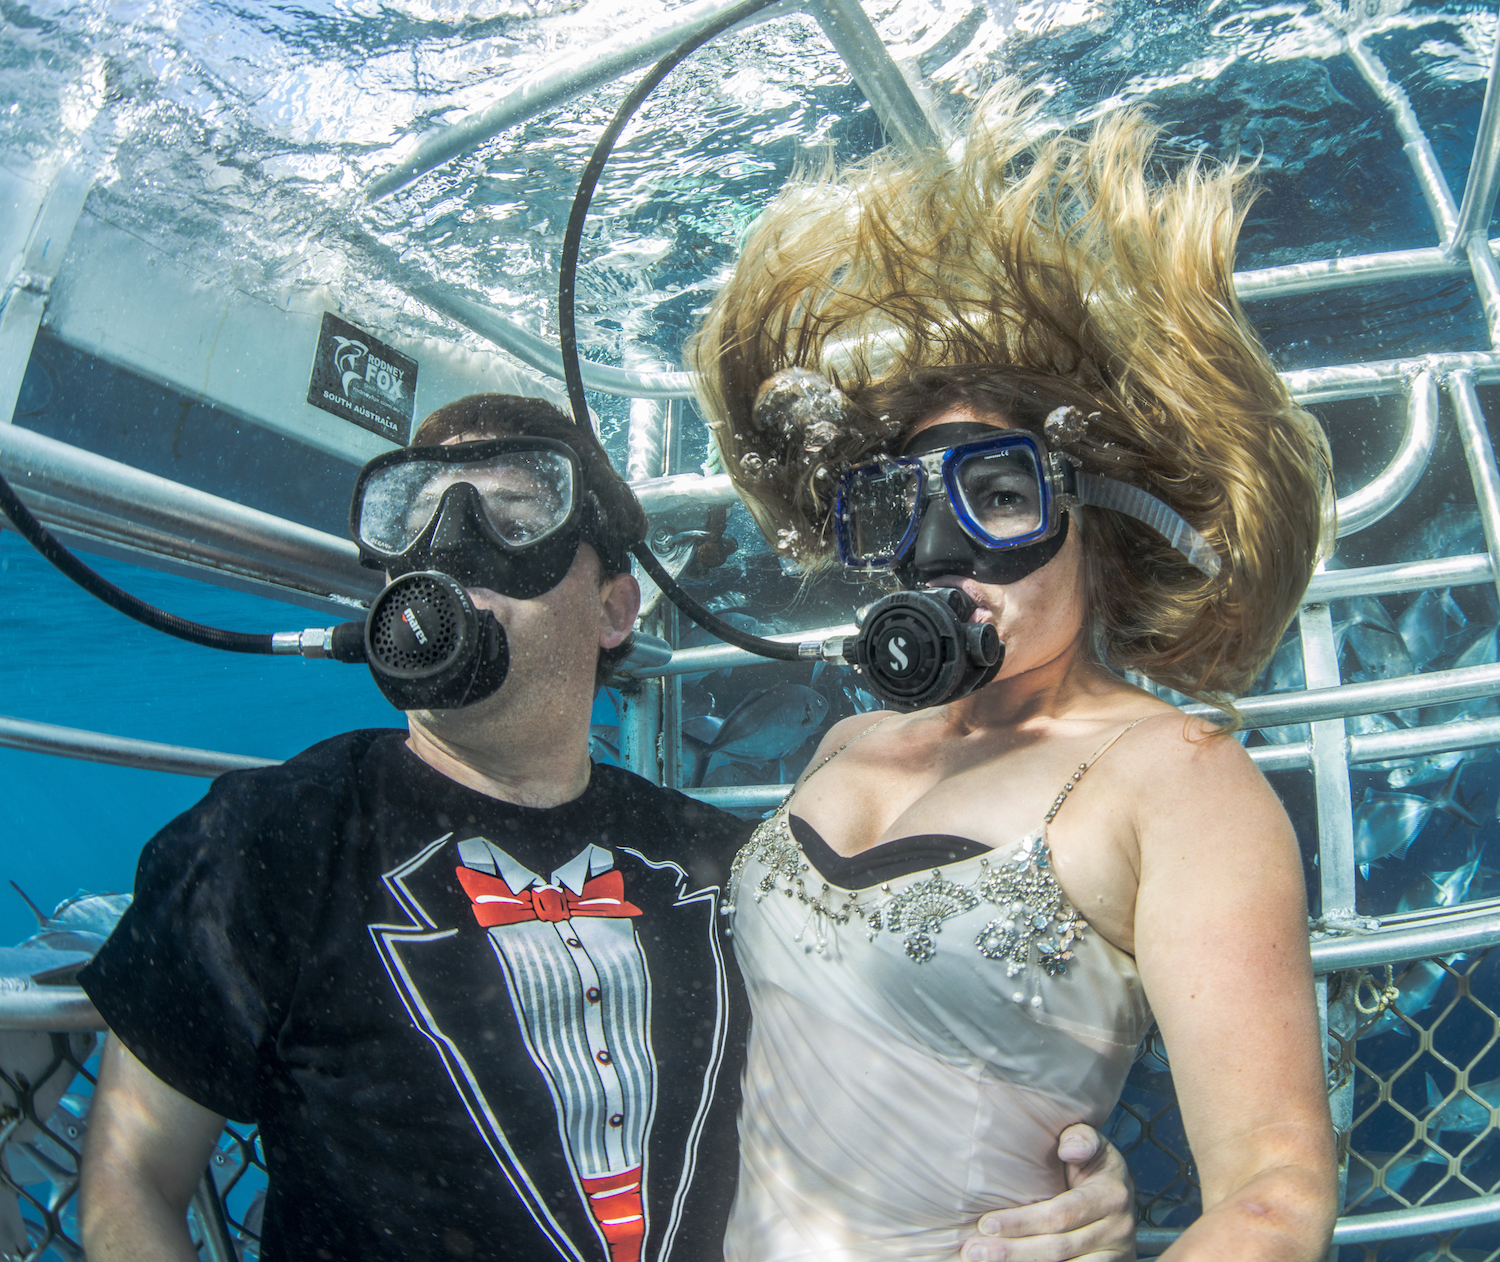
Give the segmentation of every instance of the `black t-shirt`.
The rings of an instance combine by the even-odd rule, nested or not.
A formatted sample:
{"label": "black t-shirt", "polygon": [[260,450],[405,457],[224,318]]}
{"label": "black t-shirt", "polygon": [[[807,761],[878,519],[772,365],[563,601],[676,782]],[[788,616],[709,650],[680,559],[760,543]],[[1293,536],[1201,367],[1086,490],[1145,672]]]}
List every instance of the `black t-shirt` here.
{"label": "black t-shirt", "polygon": [[582,1262],[718,1259],[736,1172],[735,1118],[748,1010],[725,936],[722,885],[745,823],[612,767],[596,766],[584,795],[555,809],[521,808],[453,783],[409,753],[403,731],[352,732],[316,746],[279,767],[222,775],[200,804],[167,825],[143,851],[133,906],[80,980],[113,1031],[156,1076],[214,1112],[260,1125],[270,1178],[263,1260],[569,1258]]}

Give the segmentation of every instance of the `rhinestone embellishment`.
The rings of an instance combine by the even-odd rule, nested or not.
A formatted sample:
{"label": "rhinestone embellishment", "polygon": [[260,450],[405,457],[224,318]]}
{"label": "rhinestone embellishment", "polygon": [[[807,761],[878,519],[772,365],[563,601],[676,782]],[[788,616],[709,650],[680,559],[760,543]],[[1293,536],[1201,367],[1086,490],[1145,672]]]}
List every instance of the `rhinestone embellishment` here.
{"label": "rhinestone embellishment", "polygon": [[776,891],[803,904],[813,916],[840,926],[858,918],[871,942],[883,931],[901,934],[906,955],[919,965],[932,959],[937,949],[935,940],[944,922],[988,902],[1003,912],[984,926],[972,941],[977,952],[986,959],[1004,963],[1009,977],[1021,973],[1034,958],[1049,977],[1064,976],[1087,924],[1065,897],[1052,871],[1050,850],[1042,834],[1021,839],[1012,852],[999,859],[982,858],[979,877],[972,883],[955,883],[936,869],[925,879],[893,894],[888,883],[879,887],[874,897],[861,902],[859,891],[839,890],[818,879],[791,833],[785,807],[759,826],[735,857],[731,872],[733,902],[739,899],[744,871],[750,861],[759,861],[765,869],[752,890],[756,902]]}
{"label": "rhinestone embellishment", "polygon": [[911,887],[890,899],[884,909],[886,928],[893,933],[905,933],[904,946],[907,955],[919,964],[931,959],[936,949],[931,936],[940,932],[943,921],[971,910],[979,904],[979,898],[972,888],[946,880],[939,870],[934,870],[930,878]]}

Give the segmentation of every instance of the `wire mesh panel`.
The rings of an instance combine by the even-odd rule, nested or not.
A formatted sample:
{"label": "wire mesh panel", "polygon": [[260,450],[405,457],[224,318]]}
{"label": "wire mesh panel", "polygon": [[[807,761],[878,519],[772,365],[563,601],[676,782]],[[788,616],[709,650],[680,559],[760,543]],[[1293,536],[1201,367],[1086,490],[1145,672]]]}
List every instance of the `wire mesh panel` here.
{"label": "wire mesh panel", "polygon": [[97,1041],[93,1034],[54,1034],[0,1029],[0,1173],[0,1256],[32,1260],[47,1257],[75,1260],[83,1257],[77,1218],[78,1171],[94,1077],[87,1063]]}

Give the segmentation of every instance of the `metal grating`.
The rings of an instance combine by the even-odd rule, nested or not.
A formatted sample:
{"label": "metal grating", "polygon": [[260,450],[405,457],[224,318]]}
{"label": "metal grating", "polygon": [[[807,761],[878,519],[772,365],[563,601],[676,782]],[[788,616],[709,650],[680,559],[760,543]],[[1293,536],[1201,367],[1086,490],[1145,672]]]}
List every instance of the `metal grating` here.
{"label": "metal grating", "polygon": [[[1342,616],[1328,602],[1494,584],[1500,536],[1500,478],[1477,389],[1500,381],[1500,353],[1477,351],[1288,373],[1288,381],[1303,403],[1320,410],[1347,400],[1393,400],[1406,419],[1403,437],[1386,470],[1340,503],[1345,534],[1376,523],[1416,488],[1448,423],[1468,466],[1484,544],[1457,558],[1405,557],[1400,564],[1320,576],[1300,623],[1301,688],[1245,704],[1249,726],[1272,734],[1251,752],[1266,771],[1312,771],[1310,809],[1317,822],[1315,882],[1321,926],[1336,932],[1359,927],[1355,853],[1358,819],[1349,772],[1383,761],[1470,750],[1488,753],[1500,738],[1495,719],[1471,714],[1445,722],[1356,727],[1349,719],[1500,695],[1500,666],[1490,664],[1345,682],[1354,666],[1338,636]],[[1499,994],[1487,945],[1457,955],[1431,955],[1327,974],[1320,986],[1328,1020],[1331,1094],[1348,1151],[1348,1209],[1353,1216],[1463,1204],[1500,1192],[1500,1022],[1489,999]],[[1271,268],[1236,278],[1247,301],[1447,274],[1470,277],[1495,343],[1500,332],[1500,271],[1486,235],[1495,201],[1500,134],[1497,49],[1467,188],[1457,203],[1410,103],[1355,27],[1341,25],[1342,55],[1385,105],[1432,214],[1435,247]],[[11,1195],[29,1223],[26,1258],[79,1258],[75,1213],[77,1144],[93,1079],[86,1067],[88,1036],[7,1031],[0,1018],[0,1039],[39,1038],[44,1060],[30,1076],[0,1079],[0,1226]],[[1151,1036],[1108,1128],[1136,1170],[1145,1254],[1197,1214],[1197,1189],[1160,1039]],[[761,665],[729,649],[683,650],[624,701],[619,745],[627,766],[657,782],[680,783],[681,677],[698,670]],[[194,1234],[207,1258],[254,1257],[265,1169],[254,1132],[230,1127],[222,1137],[194,1212]],[[1422,1219],[1422,1231],[1381,1224],[1389,1238],[1345,1244],[1344,1262],[1500,1259],[1500,1227],[1470,1218],[1468,1227]],[[726,502],[723,480],[679,473],[661,433],[672,410],[645,408],[636,448],[654,454],[633,477],[669,477],[673,515]],[[59,729],[5,734],[0,739],[54,752],[153,767],[168,755]],[[868,41],[847,44],[851,68],[876,101],[895,68]],[[777,783],[712,790],[703,796],[746,809],[769,807],[785,790]],[[474,312],[422,295],[504,346],[507,333]],[[843,0],[819,10],[829,28],[859,8]],[[605,375],[595,385],[644,394],[643,381]],[[593,65],[555,84],[559,100],[599,70]],[[649,43],[643,37],[612,72],[640,64]],[[550,372],[551,347],[516,351]],[[684,393],[683,381],[663,375],[654,397]],[[657,629],[675,639],[676,615],[666,610]],[[900,110],[887,104],[888,123],[901,132]],[[679,39],[685,25],[650,38]],[[1329,22],[1344,22],[1332,6],[1324,6]],[[920,123],[907,104],[906,128]],[[501,101],[486,116],[507,117]]]}

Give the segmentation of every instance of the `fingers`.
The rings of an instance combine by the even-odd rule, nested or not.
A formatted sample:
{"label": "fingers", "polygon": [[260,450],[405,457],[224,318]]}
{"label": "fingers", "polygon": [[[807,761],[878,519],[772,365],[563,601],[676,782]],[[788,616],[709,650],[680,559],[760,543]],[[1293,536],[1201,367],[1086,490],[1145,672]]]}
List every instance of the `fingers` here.
{"label": "fingers", "polygon": [[1082,1124],[1067,1128],[1059,1138],[1059,1156],[1066,1164],[1068,1190],[1049,1200],[992,1212],[979,1220],[978,1235],[966,1242],[959,1256],[966,1262],[1069,1262],[1073,1259],[1086,1259],[1090,1262],[1132,1262],[1135,1256],[1133,1186],[1127,1166],[1118,1150],[1102,1139],[1094,1128]]}
{"label": "fingers", "polygon": [[1067,1127],[1059,1137],[1058,1156],[1066,1164],[1073,1166],[1080,1166],[1090,1161],[1105,1144],[1097,1130],[1085,1123],[1080,1123]]}

